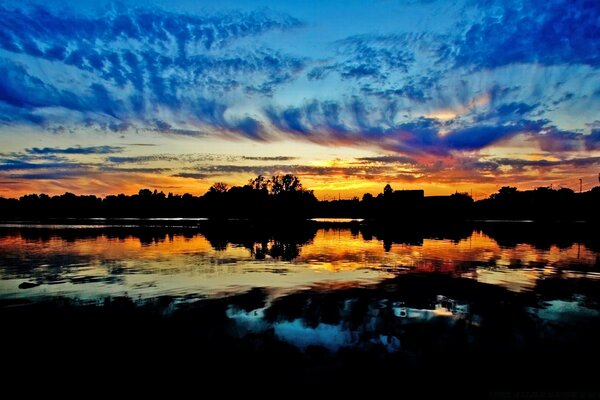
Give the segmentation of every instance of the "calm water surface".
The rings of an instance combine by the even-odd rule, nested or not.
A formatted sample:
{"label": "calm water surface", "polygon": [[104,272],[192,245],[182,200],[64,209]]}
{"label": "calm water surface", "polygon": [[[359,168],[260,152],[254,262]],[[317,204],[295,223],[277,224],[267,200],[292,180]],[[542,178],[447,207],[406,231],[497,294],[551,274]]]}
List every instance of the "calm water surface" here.
{"label": "calm water surface", "polygon": [[502,287],[514,292],[535,291],[540,282],[549,279],[576,279],[595,280],[600,278],[600,256],[594,242],[587,239],[539,239],[540,231],[524,232],[521,225],[447,229],[443,231],[424,231],[416,228],[387,230],[372,229],[361,225],[311,223],[302,227],[276,231],[257,230],[253,227],[241,227],[235,224],[227,227],[141,227],[134,225],[1,225],[0,230],[0,298],[32,298],[58,295],[87,299],[126,295],[133,298],[146,298],[164,295],[210,297],[243,292],[255,287],[267,288],[274,296],[320,285],[359,286],[414,272],[440,272]]}
{"label": "calm water surface", "polygon": [[[292,385],[308,382],[353,392],[355,387],[397,391],[435,390],[467,392],[497,390],[597,390],[597,373],[587,360],[600,359],[600,239],[592,226],[576,224],[542,226],[530,223],[481,223],[465,226],[379,226],[361,221],[340,222],[326,219],[293,226],[266,227],[246,222],[218,223],[204,220],[86,221],[84,225],[50,225],[4,224],[0,228],[0,341],[17,350],[4,362],[14,373],[12,379],[29,378],[32,364],[61,363],[63,368],[35,368],[38,378],[47,379],[52,387],[64,380],[64,371],[74,371],[97,386],[96,377],[139,375],[142,386],[169,377],[179,385],[185,375],[197,388],[221,382],[223,371],[234,381],[244,378],[252,386],[267,379]],[[212,375],[199,375],[197,368],[172,368],[176,365],[190,365],[190,361],[211,366]]]}

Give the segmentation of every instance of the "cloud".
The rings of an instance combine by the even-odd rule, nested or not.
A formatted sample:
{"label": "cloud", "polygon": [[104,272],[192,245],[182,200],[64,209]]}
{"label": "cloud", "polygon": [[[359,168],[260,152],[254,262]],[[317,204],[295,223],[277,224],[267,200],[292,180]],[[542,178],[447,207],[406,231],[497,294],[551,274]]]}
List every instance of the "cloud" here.
{"label": "cloud", "polygon": [[81,154],[85,155],[96,154],[104,154],[119,153],[123,151],[124,147],[114,146],[109,146],[105,145],[103,146],[80,147],[58,148],[49,148],[51,147],[39,148],[35,147],[26,149],[26,153],[37,154]]}
{"label": "cloud", "polygon": [[171,170],[171,168],[125,168],[110,166],[100,166],[99,170],[107,172],[131,173],[160,174]]}
{"label": "cloud", "polygon": [[538,160],[510,159],[512,158],[497,158],[489,161],[500,166],[509,166],[518,169],[529,167],[540,168],[560,166],[582,167],[600,165],[600,157],[579,157],[577,158],[573,158],[561,160],[548,160],[544,159]]}
{"label": "cloud", "polygon": [[596,151],[600,149],[600,130],[592,129],[590,133],[586,133],[562,130],[552,125],[547,125],[536,134],[529,134],[527,137],[529,141],[537,143],[542,151],[551,153],[574,152]]}
{"label": "cloud", "polygon": [[393,163],[402,164],[415,164],[418,162],[413,158],[404,156],[384,155],[385,156],[362,157],[356,159],[361,162],[374,163],[382,163],[389,164]]}
{"label": "cloud", "polygon": [[308,79],[323,79],[333,72],[337,73],[342,79],[369,79],[383,81],[387,80],[390,76],[399,72],[407,72],[409,67],[414,60],[414,56],[406,44],[406,35],[361,35],[349,37],[335,42],[337,57],[335,61],[312,69],[308,74]]}
{"label": "cloud", "polygon": [[516,63],[538,63],[546,65],[573,64],[583,64],[593,66],[600,66],[600,43],[597,39],[598,29],[597,21],[600,17],[600,5],[597,1],[575,0],[554,0],[542,2],[513,0],[509,1],[499,1],[479,0],[474,2],[483,12],[479,21],[469,26],[464,33],[448,44],[444,49],[443,55],[459,66],[467,65],[487,68],[491,68]]}
{"label": "cloud", "polygon": [[510,102],[508,103],[504,103],[494,104],[493,108],[489,109],[485,112],[479,113],[475,112],[474,119],[476,122],[493,120],[497,121],[508,122],[521,119],[539,108],[540,104],[530,104],[523,102]]}
{"label": "cloud", "polygon": [[188,178],[191,179],[203,180],[210,176],[206,175],[208,174],[199,173],[185,172],[184,172],[172,175],[174,177]]}
{"label": "cloud", "polygon": [[41,163],[32,163],[15,159],[0,159],[0,171],[30,170],[48,169],[59,168],[77,168],[81,167],[86,166],[86,164],[70,162]]}
{"label": "cloud", "polygon": [[35,180],[53,180],[72,179],[80,177],[84,175],[82,171],[72,170],[61,170],[57,171],[35,173],[30,173],[12,174],[7,176],[14,179]]}
{"label": "cloud", "polygon": [[286,30],[303,26],[302,22],[290,16],[263,12],[232,12],[208,15],[190,15],[159,10],[142,8],[111,10],[102,15],[86,16],[64,12],[58,13],[40,5],[29,9],[12,9],[5,7],[0,8],[2,17],[0,45],[7,50],[15,52],[20,51],[30,55],[54,60],[69,59],[73,62],[77,61],[89,68],[99,68],[107,61],[104,54],[98,54],[95,47],[90,48],[84,45],[94,41],[102,43],[117,42],[121,40],[136,41],[146,40],[149,46],[155,48],[171,46],[172,41],[176,41],[176,57],[187,57],[195,47],[208,51],[222,49],[238,39],[257,35],[274,30]]}
{"label": "cloud", "polygon": [[24,66],[7,59],[0,58],[0,74],[3,78],[0,82],[0,101],[7,106],[26,110],[44,107],[61,107],[84,110],[89,110],[85,103],[81,101],[79,97],[72,92],[65,90],[60,90],[36,77],[29,74]]}
{"label": "cloud", "polygon": [[373,111],[373,105],[355,98],[345,103],[326,102],[322,103],[312,101],[302,106],[283,109],[270,109],[266,112],[274,126],[279,130],[310,141],[322,144],[342,144],[367,145],[389,151],[399,152],[411,157],[428,154],[432,155],[445,156],[454,151],[472,151],[481,149],[521,133],[540,132],[548,121],[534,121],[523,119],[493,122],[471,123],[465,124],[460,121],[445,122],[435,118],[419,117],[396,123]]}
{"label": "cloud", "polygon": [[442,141],[448,148],[456,150],[476,150],[481,149],[501,140],[509,138],[519,133],[530,132],[538,132],[543,128],[543,124],[535,121],[520,121],[516,124],[498,125],[477,125],[455,130],[444,136]]}
{"label": "cloud", "polygon": [[297,159],[297,157],[285,156],[243,156],[242,158],[243,160],[262,161],[289,161]]}
{"label": "cloud", "polygon": [[[398,158],[381,159],[379,163],[403,163],[431,156],[443,159],[465,152],[473,153],[523,133],[544,151],[591,151],[600,148],[597,128],[563,130],[556,121],[564,120],[563,107],[598,101],[598,88],[583,89],[584,84],[593,86],[600,63],[600,41],[596,40],[600,10],[597,2],[552,0],[546,2],[483,0],[465,0],[464,17],[449,22],[447,28],[429,29],[409,24],[384,34],[353,29],[343,30],[329,43],[316,42],[316,51],[289,44],[303,35],[292,36],[300,29],[315,29],[292,16],[266,10],[254,12],[228,11],[195,15],[152,8],[116,8],[93,15],[43,6],[0,7],[0,75],[0,125],[35,125],[61,134],[78,128],[119,133],[133,131],[200,137],[243,138],[259,142],[294,139],[332,146],[369,147]],[[29,148],[30,154],[109,154],[123,152],[122,148],[107,146],[72,148]],[[109,163],[196,162],[191,158],[162,155],[107,157]],[[269,162],[282,162],[294,159],[277,156],[242,159]],[[434,10],[429,3],[421,5],[426,13]]]}
{"label": "cloud", "polygon": [[[234,118],[231,122],[223,116],[227,106],[209,97],[230,92],[270,96],[278,87],[294,78],[304,68],[305,60],[243,39],[275,31],[289,31],[303,26],[302,22],[290,16],[271,12],[225,12],[217,14],[192,15],[143,8],[111,10],[103,15],[88,16],[67,11],[57,12],[48,7],[38,6],[33,8],[14,8],[0,7],[0,47],[10,54],[23,54],[38,60],[53,73],[41,75],[28,66],[9,60],[0,61],[0,73],[5,77],[0,84],[0,105],[29,111],[15,114],[0,107],[0,121],[45,124],[44,110],[50,107],[59,107],[69,111],[61,122],[54,118],[53,122],[94,124],[103,129],[119,132],[138,126],[174,134],[201,135],[200,131],[192,128],[203,124],[223,129],[232,129],[259,140],[261,131],[260,122],[248,117]],[[153,119],[157,109],[165,109],[184,117],[184,126],[177,126],[170,121]]]}
{"label": "cloud", "polygon": [[115,156],[107,157],[106,161],[117,164],[142,164],[151,162],[162,161],[179,161],[181,156],[173,155],[148,155],[146,156]]}
{"label": "cloud", "polygon": [[591,132],[591,134],[585,137],[585,146],[587,150],[600,150],[600,129],[596,129]]}
{"label": "cloud", "polygon": [[154,154],[142,156],[111,156],[106,158],[106,162],[117,164],[143,164],[155,162],[166,162],[189,163],[196,163],[200,162],[205,163],[209,163],[221,161],[230,161],[228,162],[238,161],[241,157],[230,155],[200,153],[198,154]]}
{"label": "cloud", "polygon": [[255,176],[260,175],[269,176],[285,174],[289,173],[301,176],[332,176],[336,175],[355,176],[367,176],[371,173],[381,173],[386,168],[379,166],[321,166],[299,165],[231,165],[223,164],[221,165],[199,166],[191,170],[174,175],[174,176],[198,179],[202,179],[242,174],[249,176]]}

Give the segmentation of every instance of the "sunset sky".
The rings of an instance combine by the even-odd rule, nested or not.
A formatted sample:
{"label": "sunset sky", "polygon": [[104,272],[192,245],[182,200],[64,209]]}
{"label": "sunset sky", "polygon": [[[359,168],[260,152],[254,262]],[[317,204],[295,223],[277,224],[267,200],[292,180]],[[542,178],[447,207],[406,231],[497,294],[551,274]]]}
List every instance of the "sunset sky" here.
{"label": "sunset sky", "polygon": [[600,168],[600,2],[593,0],[504,1],[498,0],[447,0],[225,1],[45,1],[41,2],[3,1],[0,5],[0,197],[18,196],[30,192],[93,194],[133,193],[144,187],[170,192],[202,194],[216,180],[236,186],[259,174],[295,173],[320,199],[379,193],[387,182],[395,189],[425,189],[426,196],[470,191],[479,199],[508,184],[525,190],[540,186],[567,187],[578,190],[580,177],[585,191],[597,185]]}

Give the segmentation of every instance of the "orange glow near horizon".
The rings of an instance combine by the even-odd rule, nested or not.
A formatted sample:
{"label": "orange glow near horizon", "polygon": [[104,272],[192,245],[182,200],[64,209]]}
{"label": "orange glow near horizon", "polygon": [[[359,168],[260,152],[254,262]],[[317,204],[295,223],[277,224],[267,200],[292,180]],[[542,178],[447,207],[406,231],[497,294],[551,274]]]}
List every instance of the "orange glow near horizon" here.
{"label": "orange glow near horizon", "polygon": [[[337,282],[375,282],[398,273],[415,272],[441,272],[455,274],[519,291],[533,287],[540,278],[563,271],[574,274],[583,265],[594,266],[597,254],[583,245],[574,244],[565,248],[552,247],[542,250],[529,244],[521,244],[511,247],[502,247],[490,237],[477,231],[459,240],[425,238],[419,243],[390,242],[386,251],[383,238],[375,236],[366,238],[345,228],[326,229],[322,228],[305,244],[298,245],[298,254],[291,262],[267,256],[263,259],[255,259],[249,249],[237,243],[231,243],[220,249],[215,249],[203,234],[193,233],[189,235],[158,233],[152,236],[137,237],[121,230],[122,237],[111,237],[99,231],[98,236],[85,235],[79,239],[41,236],[37,238],[30,231],[25,237],[16,232],[0,236],[0,251],[9,259],[26,254],[32,260],[42,257],[49,260],[60,260],[60,270],[54,265],[35,265],[41,278],[47,273],[53,283],[58,272],[63,281],[88,279],[89,283],[76,285],[43,285],[30,289],[28,296],[33,292],[43,293],[81,290],[87,296],[99,293],[121,295],[125,292],[132,296],[154,295],[158,292],[175,293],[183,292],[217,294],[234,291],[243,291],[269,282],[270,287],[282,289]],[[14,289],[16,295],[22,295],[15,280],[21,278],[3,276],[0,282],[6,293]],[[112,276],[121,276],[122,280],[115,284],[105,285],[93,283]],[[576,269],[569,272],[569,265],[577,265]],[[271,247],[276,243],[271,239],[266,246]],[[9,268],[2,273],[9,273]]]}
{"label": "orange glow near horizon", "polygon": [[[542,186],[566,187],[579,190],[579,178],[583,179],[583,190],[588,190],[597,185],[597,168],[595,164],[561,164],[561,160],[578,158],[576,151],[561,158],[554,154],[531,148],[531,139],[524,135],[518,135],[480,151],[436,155],[424,153],[410,156],[391,152],[384,153],[368,148],[361,149],[353,146],[332,148],[327,146],[303,142],[279,142],[263,144],[248,155],[240,155],[239,148],[254,145],[243,142],[216,141],[206,149],[198,138],[170,139],[158,150],[155,145],[139,146],[111,155],[68,155],[62,156],[67,163],[57,171],[50,167],[19,170],[7,169],[0,172],[0,197],[19,197],[26,194],[39,193],[58,195],[69,192],[81,195],[107,196],[122,193],[129,195],[137,193],[142,188],[161,191],[165,193],[203,195],[214,182],[226,182],[230,187],[243,185],[260,173],[267,175],[293,173],[299,177],[305,189],[313,191],[319,200],[362,198],[366,192],[377,196],[388,182],[394,189],[423,189],[426,196],[449,195],[458,192],[471,194],[476,199],[486,198],[503,186],[514,186],[521,190],[527,190]],[[495,160],[510,160],[487,169],[486,164]],[[113,144],[122,148],[135,139],[125,139]],[[483,97],[472,101],[474,107],[486,104]],[[519,162],[542,162],[520,167]],[[600,152],[591,151],[589,157],[600,157]],[[17,154],[23,148],[8,148]],[[46,161],[34,160],[30,162],[42,164]],[[61,147],[74,146],[70,142]]]}
{"label": "orange glow near horizon", "polygon": [[[322,176],[299,176],[305,189],[313,190],[318,200],[324,200],[361,198],[366,192],[376,195],[382,192],[384,186],[388,183],[396,190],[424,190],[426,196],[449,195],[457,192],[470,194],[476,199],[486,198],[503,186],[515,186],[521,190],[527,190],[542,186],[567,187],[577,190],[580,176],[588,176],[584,180],[584,190],[589,190],[595,186],[593,171],[585,173],[573,173],[555,178],[548,178],[541,172],[533,172],[527,177],[522,175],[520,181],[510,180],[502,180],[486,182],[476,182],[475,180],[437,181],[432,178],[426,180],[405,181],[400,179],[396,180],[385,177],[357,178],[340,175]],[[142,188],[161,191],[165,193],[203,195],[214,182],[224,181],[231,187],[246,184],[251,177],[241,178],[234,176],[226,176],[202,180],[187,178],[145,174],[107,174],[101,177],[68,179],[63,181],[49,180],[38,180],[34,182],[4,182],[0,190],[0,197],[14,198],[33,193],[53,195],[60,195],[66,192],[82,195],[96,195],[101,197],[123,193],[128,195],[135,194]]]}

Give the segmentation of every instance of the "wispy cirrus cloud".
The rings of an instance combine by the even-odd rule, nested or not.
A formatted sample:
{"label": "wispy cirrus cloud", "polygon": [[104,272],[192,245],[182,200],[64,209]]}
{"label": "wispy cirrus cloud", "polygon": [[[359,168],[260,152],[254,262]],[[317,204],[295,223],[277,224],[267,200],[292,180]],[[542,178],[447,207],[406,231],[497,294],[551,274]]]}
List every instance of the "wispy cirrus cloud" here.
{"label": "wispy cirrus cloud", "polygon": [[548,122],[524,119],[520,117],[516,119],[486,120],[476,123],[464,124],[461,120],[443,121],[435,118],[421,117],[396,123],[386,118],[385,113],[373,110],[373,106],[355,97],[350,102],[344,103],[327,102],[323,103],[311,102],[299,107],[267,110],[272,123],[281,131],[317,143],[365,144],[382,149],[415,156],[426,154],[445,156],[454,151],[478,150],[521,133],[537,133],[543,130]]}
{"label": "wispy cirrus cloud", "polygon": [[[53,74],[40,76],[22,63],[5,58],[0,65],[0,72],[7,77],[0,85],[0,99],[6,106],[27,110],[19,114],[3,113],[7,122],[29,122],[40,124],[48,121],[42,110],[52,107],[60,107],[73,114],[62,122],[87,122],[114,131],[125,130],[135,125],[179,133],[196,132],[189,129],[190,122],[223,128],[235,128],[250,134],[254,130],[243,117],[229,121],[223,117],[226,107],[209,97],[219,93],[236,92],[268,96],[280,85],[292,79],[304,66],[304,60],[260,45],[239,45],[241,40],[273,31],[285,31],[302,27],[302,22],[288,15],[265,12],[227,12],[204,15],[193,15],[141,8],[112,10],[98,16],[90,16],[74,13],[59,13],[50,8],[39,6],[31,8],[16,8],[0,7],[0,47],[8,54],[25,55],[52,63]],[[186,128],[180,129],[170,121],[154,121],[156,108],[166,109],[184,116]],[[80,71],[70,81],[75,81],[76,87],[67,84],[59,77],[69,71]]]}

